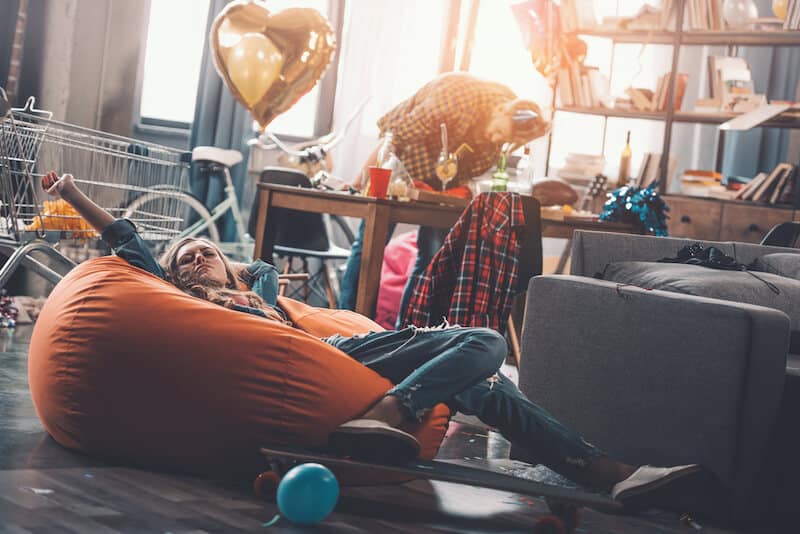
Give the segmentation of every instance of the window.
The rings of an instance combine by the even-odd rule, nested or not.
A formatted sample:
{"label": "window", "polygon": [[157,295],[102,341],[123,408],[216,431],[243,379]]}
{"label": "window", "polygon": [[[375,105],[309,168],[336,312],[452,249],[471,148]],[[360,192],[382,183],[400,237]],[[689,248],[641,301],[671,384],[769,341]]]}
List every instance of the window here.
{"label": "window", "polygon": [[142,123],[188,128],[193,120],[209,7],[209,0],[151,0],[150,14],[147,35],[140,113]]}
{"label": "window", "polygon": [[[546,80],[535,70],[510,6],[522,0],[493,0],[480,3],[469,67],[471,73],[509,85],[520,97],[536,101],[544,111],[550,107],[552,94]],[[663,135],[663,122],[655,121],[609,119],[607,125],[602,117],[560,112],[555,114],[550,159],[551,166],[560,167],[569,152],[604,154],[609,165],[606,170],[612,172],[625,140],[625,133],[629,128],[638,146],[631,166],[635,172],[645,151],[660,152]],[[606,75],[610,74],[612,58],[614,62],[610,91],[612,97],[622,94],[630,84],[653,88],[658,77],[670,68],[671,48],[664,46],[619,45],[613,50],[609,40],[582,36],[588,46],[587,65],[597,66]],[[593,2],[594,14],[598,21],[607,16],[634,15],[646,0],[629,0],[625,2]],[[536,172],[539,176],[544,174],[548,140],[543,138],[533,143],[532,150]]]}

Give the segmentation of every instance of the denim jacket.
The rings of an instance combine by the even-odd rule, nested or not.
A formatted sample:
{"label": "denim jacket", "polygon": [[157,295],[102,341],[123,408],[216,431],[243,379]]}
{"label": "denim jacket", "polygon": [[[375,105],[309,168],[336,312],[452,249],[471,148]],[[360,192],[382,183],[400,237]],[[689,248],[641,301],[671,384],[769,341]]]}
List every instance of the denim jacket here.
{"label": "denim jacket", "polygon": [[[166,280],[166,273],[137,232],[132,222],[126,219],[117,219],[102,232],[102,238],[114,251],[117,255],[133,265]],[[275,267],[261,260],[256,260],[246,268],[252,279],[251,289],[263,299],[266,304],[274,308],[286,319],[286,314],[277,306],[278,284],[278,275]],[[235,304],[232,309],[242,312],[267,317],[261,309]]]}

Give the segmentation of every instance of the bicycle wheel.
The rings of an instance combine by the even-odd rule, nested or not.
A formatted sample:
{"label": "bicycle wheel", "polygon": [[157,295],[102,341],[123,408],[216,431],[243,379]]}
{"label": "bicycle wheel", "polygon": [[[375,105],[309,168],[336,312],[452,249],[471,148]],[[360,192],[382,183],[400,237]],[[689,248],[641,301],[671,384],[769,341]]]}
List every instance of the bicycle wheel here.
{"label": "bicycle wheel", "polygon": [[355,236],[350,226],[345,219],[341,216],[335,215],[330,216],[331,221],[335,223],[339,228],[347,241],[348,246],[351,246],[355,239]]}
{"label": "bicycle wheel", "polygon": [[124,208],[124,217],[130,219],[136,226],[142,239],[149,245],[155,254],[163,252],[171,242],[185,236],[200,237],[204,235],[214,242],[219,243],[219,233],[210,213],[201,200],[188,193],[169,186],[155,186],[133,200]]}

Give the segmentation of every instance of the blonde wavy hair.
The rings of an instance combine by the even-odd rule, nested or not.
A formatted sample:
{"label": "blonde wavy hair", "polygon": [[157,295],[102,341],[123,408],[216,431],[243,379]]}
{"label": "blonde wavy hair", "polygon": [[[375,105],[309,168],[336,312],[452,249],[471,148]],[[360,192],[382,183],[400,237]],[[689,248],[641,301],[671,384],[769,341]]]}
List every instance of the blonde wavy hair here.
{"label": "blonde wavy hair", "polygon": [[[206,239],[200,238],[187,237],[177,241],[166,250],[159,260],[169,282],[188,294],[227,308],[233,308],[236,303],[234,296],[243,296],[247,301],[249,306],[267,311],[267,307],[261,297],[257,293],[241,287],[250,287],[252,280],[248,271],[244,268],[238,276],[228,259],[216,244]],[[178,252],[184,245],[200,242],[214,250],[223,263],[228,278],[224,287],[200,282],[194,279],[192,275],[179,274],[178,261]]]}

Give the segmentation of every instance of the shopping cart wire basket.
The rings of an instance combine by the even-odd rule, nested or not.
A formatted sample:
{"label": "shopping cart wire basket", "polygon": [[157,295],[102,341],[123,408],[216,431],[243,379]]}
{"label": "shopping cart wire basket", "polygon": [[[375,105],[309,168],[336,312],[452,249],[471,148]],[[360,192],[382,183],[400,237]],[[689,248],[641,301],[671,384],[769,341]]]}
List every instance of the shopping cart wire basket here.
{"label": "shopping cart wire basket", "polygon": [[[76,264],[59,251],[59,244],[65,241],[85,241],[99,238],[93,230],[64,200],[56,200],[41,189],[41,177],[51,169],[61,174],[70,173],[88,196],[113,216],[130,218],[147,243],[161,243],[160,248],[180,234],[184,225],[186,205],[180,199],[189,188],[190,154],[176,149],[94,130],[54,120],[50,112],[36,109],[34,99],[29,99],[24,108],[10,108],[0,87],[0,221],[0,253],[8,257],[0,271],[0,287],[4,286],[21,263],[51,282],[57,283],[62,276],[30,254],[37,251],[68,270]],[[146,193],[152,197],[156,191],[159,201],[146,203],[146,209],[131,210],[126,207],[136,198]]]}

